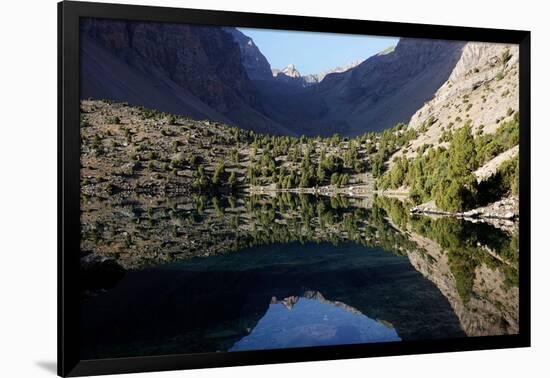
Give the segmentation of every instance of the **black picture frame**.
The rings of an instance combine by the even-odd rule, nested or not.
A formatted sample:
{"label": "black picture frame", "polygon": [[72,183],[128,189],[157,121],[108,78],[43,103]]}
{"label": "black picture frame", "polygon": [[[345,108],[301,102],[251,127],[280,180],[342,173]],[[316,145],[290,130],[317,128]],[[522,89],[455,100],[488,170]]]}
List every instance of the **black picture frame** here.
{"label": "black picture frame", "polygon": [[[531,326],[530,321],[530,31],[525,31],[371,21],[265,14],[82,2],[63,1],[58,4],[58,375],[63,376],[75,376],[203,368],[214,367],[370,357],[520,347],[530,347]],[[519,44],[520,58],[519,66],[520,86],[520,205],[521,213],[520,232],[519,334],[513,335],[470,337],[466,338],[320,347],[289,349],[180,355],[92,360],[79,360],[79,266],[80,204],[79,73],[79,18],[85,17],[262,28],[341,33],[506,43]]]}

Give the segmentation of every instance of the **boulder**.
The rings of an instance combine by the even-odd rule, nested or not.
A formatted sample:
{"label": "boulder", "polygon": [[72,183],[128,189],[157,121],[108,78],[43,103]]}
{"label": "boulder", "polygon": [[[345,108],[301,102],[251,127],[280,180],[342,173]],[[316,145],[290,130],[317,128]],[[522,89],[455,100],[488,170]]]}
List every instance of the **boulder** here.
{"label": "boulder", "polygon": [[516,215],[512,212],[506,212],[503,216],[503,218],[508,219],[513,219],[515,216]]}

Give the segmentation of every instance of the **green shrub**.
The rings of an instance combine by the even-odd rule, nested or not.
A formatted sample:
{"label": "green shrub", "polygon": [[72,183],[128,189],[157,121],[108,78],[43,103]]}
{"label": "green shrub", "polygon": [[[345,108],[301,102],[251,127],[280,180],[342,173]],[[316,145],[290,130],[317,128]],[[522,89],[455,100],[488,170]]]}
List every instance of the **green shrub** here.
{"label": "green shrub", "polygon": [[330,181],[331,185],[339,186],[340,180],[340,175],[336,172],[332,174],[331,177]]}
{"label": "green shrub", "polygon": [[212,179],[212,183],[215,185],[222,185],[225,178],[225,165],[222,161],[216,165]]}
{"label": "green shrub", "polygon": [[167,117],[167,121],[169,125],[175,125],[177,124],[177,120],[176,116],[172,115],[170,115]]}
{"label": "green shrub", "polygon": [[515,112],[511,120],[501,123],[499,127],[494,134],[485,134],[478,137],[475,139],[477,158],[480,164],[485,163],[499,154],[519,144],[519,113]]}
{"label": "green shrub", "polygon": [[107,123],[112,124],[119,124],[121,123],[121,119],[117,116],[107,117]]}
{"label": "green shrub", "polygon": [[237,178],[235,173],[233,170],[230,175],[228,180],[228,184],[230,188],[231,189],[232,189],[236,188],[237,184]]}
{"label": "green shrub", "polygon": [[182,152],[178,152],[180,153],[177,153],[172,157],[171,162],[172,167],[177,168],[184,168],[186,161],[185,154]]}
{"label": "green shrub", "polygon": [[514,195],[519,195],[519,159],[517,155],[516,157],[507,161],[500,165],[496,173],[502,175],[502,182],[507,191]]}
{"label": "green shrub", "polygon": [[348,185],[349,181],[349,175],[346,173],[345,173],[341,175],[339,185],[340,187]]}
{"label": "green shrub", "polygon": [[189,158],[189,163],[190,167],[194,169],[197,168],[199,161],[199,159],[197,155],[191,155]]}
{"label": "green shrub", "polygon": [[90,126],[90,124],[86,117],[82,114],[80,114],[80,127],[82,128]]}
{"label": "green shrub", "polygon": [[192,187],[199,192],[203,192],[208,191],[211,189],[211,181],[206,172],[203,165],[199,165],[196,172],[192,183]]}
{"label": "green shrub", "polygon": [[507,49],[503,51],[501,55],[500,60],[503,65],[505,64],[511,59],[512,55],[509,49]]}

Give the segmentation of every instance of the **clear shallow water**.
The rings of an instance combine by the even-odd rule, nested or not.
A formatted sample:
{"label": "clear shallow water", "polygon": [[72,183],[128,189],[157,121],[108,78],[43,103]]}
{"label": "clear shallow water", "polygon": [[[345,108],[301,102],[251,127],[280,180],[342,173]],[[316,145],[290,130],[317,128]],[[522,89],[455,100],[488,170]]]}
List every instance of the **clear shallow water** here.
{"label": "clear shallow water", "polygon": [[268,349],[349,344],[397,341],[401,340],[391,325],[373,320],[353,309],[347,309],[341,305],[323,302],[318,299],[299,297],[294,305],[290,307],[283,303],[272,303],[251,333],[235,343],[228,351],[236,351]]}

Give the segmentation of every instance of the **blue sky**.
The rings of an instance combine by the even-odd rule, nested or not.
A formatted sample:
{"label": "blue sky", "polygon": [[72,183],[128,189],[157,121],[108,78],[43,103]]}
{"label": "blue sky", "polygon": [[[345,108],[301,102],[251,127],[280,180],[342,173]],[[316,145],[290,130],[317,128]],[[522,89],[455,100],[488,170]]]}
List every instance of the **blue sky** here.
{"label": "blue sky", "polygon": [[237,28],[252,39],[263,54],[268,60],[273,68],[282,68],[291,63],[295,65],[296,69],[303,75],[316,73],[352,62],[359,59],[365,59],[389,47],[397,44],[398,38],[341,34],[275,30],[263,29]]}

